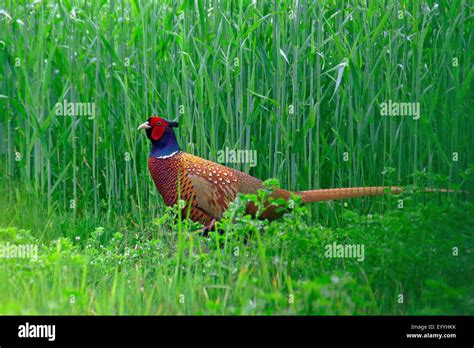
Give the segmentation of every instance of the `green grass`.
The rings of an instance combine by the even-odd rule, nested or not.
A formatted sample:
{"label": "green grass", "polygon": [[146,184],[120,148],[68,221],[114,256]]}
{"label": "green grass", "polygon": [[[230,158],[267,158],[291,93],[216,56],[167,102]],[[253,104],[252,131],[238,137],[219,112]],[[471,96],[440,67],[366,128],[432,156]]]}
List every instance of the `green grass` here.
{"label": "green grass", "polygon": [[[150,144],[135,128],[152,114],[179,120],[178,140],[185,151],[213,160],[224,147],[257,150],[258,166],[228,164],[260,178],[278,178],[282,186],[292,190],[346,186],[409,185],[472,189],[473,110],[472,5],[467,1],[427,1],[305,1],[296,2],[244,1],[61,1],[34,2],[5,0],[0,2],[0,208],[0,241],[14,240],[16,235],[40,246],[39,262],[0,259],[0,313],[197,314],[203,313],[234,314],[473,314],[472,204],[466,196],[406,195],[403,209],[398,209],[398,197],[362,199],[300,207],[282,221],[270,224],[239,217],[244,223],[223,223],[224,235],[205,238],[196,233],[197,226],[174,222],[149,177],[146,160]],[[363,262],[323,258],[324,246],[333,242],[365,244],[367,256]],[[387,100],[420,103],[421,118],[380,116],[379,104]],[[55,115],[55,104],[64,100],[95,103],[96,117]],[[459,255],[454,257],[452,247],[459,247]],[[402,292],[404,304],[396,302]]]}
{"label": "green grass", "polygon": [[[72,217],[45,216],[41,218],[50,222],[39,242],[27,231],[11,227],[0,230],[0,241],[20,244],[31,243],[40,245],[38,260],[4,259],[0,264],[0,292],[2,296],[0,313],[5,314],[314,314],[322,315],[407,314],[474,314],[472,249],[474,240],[470,226],[474,225],[474,205],[470,203],[446,203],[417,205],[406,195],[404,209],[395,210],[388,208],[397,198],[389,198],[385,215],[362,216],[347,207],[336,226],[325,226],[310,221],[307,209],[298,206],[278,222],[270,223],[251,219],[243,213],[244,204],[236,204],[219,226],[226,231],[224,235],[212,231],[207,239],[199,233],[198,226],[186,222],[176,224],[177,209],[169,209],[166,214],[151,221],[145,229],[120,224],[91,227],[94,223],[85,218],[80,228],[71,223]],[[325,258],[325,246],[334,242],[365,245],[365,259],[361,262],[354,259]],[[14,218],[15,224],[22,225],[22,215],[15,216],[15,209],[9,208],[5,213]],[[68,231],[65,237],[48,241],[47,235],[60,235],[62,231]],[[403,294],[403,303],[399,303],[399,294]],[[27,211],[30,200],[24,202]]]}

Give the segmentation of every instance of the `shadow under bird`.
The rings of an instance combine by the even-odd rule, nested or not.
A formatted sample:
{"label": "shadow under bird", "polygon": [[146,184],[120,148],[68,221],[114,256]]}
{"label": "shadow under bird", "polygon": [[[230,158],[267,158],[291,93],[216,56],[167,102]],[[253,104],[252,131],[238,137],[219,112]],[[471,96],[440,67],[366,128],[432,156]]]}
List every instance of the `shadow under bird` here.
{"label": "shadow under bird", "polygon": [[[212,229],[215,221],[220,220],[231,202],[236,199],[238,193],[246,194],[255,193],[264,186],[262,181],[248,174],[181,151],[174,132],[173,128],[178,127],[178,123],[156,116],[152,116],[144,123],[139,126],[139,130],[144,129],[152,145],[148,160],[148,167],[154,182],[166,205],[172,206],[178,202],[178,188],[181,191],[179,197],[187,203],[185,209],[186,215],[189,209],[189,217],[194,221],[202,223],[206,229]],[[378,186],[374,187],[363,187],[324,189],[294,192],[278,188],[273,191],[271,197],[289,199],[292,193],[301,197],[303,203],[315,202],[358,197],[400,193],[403,188],[392,186],[388,187]],[[274,220],[282,215],[274,205],[268,205],[259,218]],[[258,208],[251,202],[245,209],[248,214],[255,216]],[[442,189],[425,189],[424,192],[453,192],[452,190]]]}

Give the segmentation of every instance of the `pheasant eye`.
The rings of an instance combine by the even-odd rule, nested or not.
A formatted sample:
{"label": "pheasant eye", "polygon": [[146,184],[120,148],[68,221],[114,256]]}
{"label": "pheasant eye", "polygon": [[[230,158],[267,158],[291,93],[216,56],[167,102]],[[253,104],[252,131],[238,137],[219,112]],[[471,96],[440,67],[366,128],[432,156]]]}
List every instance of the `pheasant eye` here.
{"label": "pheasant eye", "polygon": [[158,122],[157,125],[160,126],[162,125],[161,122]]}

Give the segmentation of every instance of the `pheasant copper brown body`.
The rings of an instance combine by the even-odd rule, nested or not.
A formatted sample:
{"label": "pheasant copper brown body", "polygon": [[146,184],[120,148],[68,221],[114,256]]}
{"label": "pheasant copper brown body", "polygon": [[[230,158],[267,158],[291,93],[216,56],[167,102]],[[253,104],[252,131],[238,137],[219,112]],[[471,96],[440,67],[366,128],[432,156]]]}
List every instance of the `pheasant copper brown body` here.
{"label": "pheasant copper brown body", "polygon": [[148,160],[149,169],[156,186],[167,205],[173,205],[177,203],[179,191],[180,198],[190,205],[189,217],[206,225],[210,224],[213,219],[220,219],[227,208],[230,202],[234,200],[239,192],[244,193],[255,192],[263,186],[261,181],[247,174],[209,161],[193,155],[179,151],[169,157],[161,158],[150,156]]}
{"label": "pheasant copper brown body", "polygon": [[[201,158],[181,151],[172,128],[179,125],[175,122],[169,121],[154,115],[138,128],[146,130],[147,137],[152,141],[152,147],[148,161],[149,169],[155,184],[166,204],[170,206],[176,204],[179,197],[187,203],[184,212],[189,211],[189,216],[192,220],[200,222],[206,226],[212,226],[214,221],[221,219],[229,204],[236,198],[238,193],[255,193],[263,186],[262,181],[242,172]],[[304,203],[362,196],[379,195],[386,193],[397,193],[402,190],[398,187],[362,187],[356,188],[328,189],[294,192],[301,197]],[[269,206],[259,218],[274,219],[281,215],[274,206]],[[272,197],[288,199],[292,192],[283,189],[274,189]],[[256,208],[250,203],[247,207],[247,213],[255,216]]]}

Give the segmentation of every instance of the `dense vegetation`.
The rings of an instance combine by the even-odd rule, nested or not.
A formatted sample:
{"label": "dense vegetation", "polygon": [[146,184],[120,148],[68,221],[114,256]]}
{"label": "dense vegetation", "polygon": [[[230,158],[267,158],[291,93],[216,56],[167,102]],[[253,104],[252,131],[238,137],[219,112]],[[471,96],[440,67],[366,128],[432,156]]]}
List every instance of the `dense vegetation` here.
{"label": "dense vegetation", "polygon": [[[179,120],[178,138],[183,150],[215,161],[224,148],[257,151],[257,166],[246,163],[226,163],[260,178],[278,178],[282,186],[294,190],[332,187],[390,185],[459,188],[472,191],[473,177],[472,5],[465,1],[335,1],[83,1],[39,2],[2,0],[0,10],[0,245],[34,243],[39,249],[37,260],[0,258],[0,314],[52,313],[57,314],[204,314],[474,314],[473,205],[469,195],[407,193],[397,197],[377,197],[294,207],[281,221],[270,223],[243,216],[242,201],[259,197],[242,197],[219,227],[226,232],[203,236],[195,224],[176,221],[177,210],[164,207],[147,171],[148,141],[135,128],[152,114]],[[365,259],[325,257],[325,246],[334,243],[365,245]],[[420,117],[382,116],[380,104],[389,101],[420,104]],[[94,104],[94,115],[66,115],[56,110],[63,101]]]}

